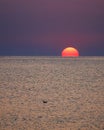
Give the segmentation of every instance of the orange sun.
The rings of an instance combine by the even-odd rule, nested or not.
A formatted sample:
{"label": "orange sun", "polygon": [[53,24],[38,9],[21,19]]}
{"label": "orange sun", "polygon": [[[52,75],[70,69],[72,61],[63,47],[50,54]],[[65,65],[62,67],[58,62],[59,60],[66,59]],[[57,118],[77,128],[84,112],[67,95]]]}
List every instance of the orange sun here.
{"label": "orange sun", "polygon": [[62,57],[78,57],[79,55],[79,54],[78,50],[72,47],[69,47],[65,48],[62,52]]}

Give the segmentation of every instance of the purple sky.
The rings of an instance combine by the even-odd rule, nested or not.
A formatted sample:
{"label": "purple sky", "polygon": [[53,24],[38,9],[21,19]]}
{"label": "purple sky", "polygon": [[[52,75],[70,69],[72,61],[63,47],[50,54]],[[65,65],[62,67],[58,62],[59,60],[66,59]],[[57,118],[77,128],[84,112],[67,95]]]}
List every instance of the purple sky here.
{"label": "purple sky", "polygon": [[65,47],[72,46],[78,49],[80,53],[81,56],[88,55],[104,55],[104,0],[16,0],[18,1],[12,0],[0,0],[0,55],[61,55],[61,52]]}

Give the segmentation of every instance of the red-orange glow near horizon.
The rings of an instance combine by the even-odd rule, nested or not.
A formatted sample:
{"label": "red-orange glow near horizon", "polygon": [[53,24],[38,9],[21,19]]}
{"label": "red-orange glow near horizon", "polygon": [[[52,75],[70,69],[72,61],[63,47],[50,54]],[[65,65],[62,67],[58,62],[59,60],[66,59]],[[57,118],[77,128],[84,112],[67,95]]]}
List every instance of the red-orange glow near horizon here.
{"label": "red-orange glow near horizon", "polygon": [[79,55],[79,54],[78,50],[72,47],[69,47],[65,48],[62,52],[62,57],[78,57]]}

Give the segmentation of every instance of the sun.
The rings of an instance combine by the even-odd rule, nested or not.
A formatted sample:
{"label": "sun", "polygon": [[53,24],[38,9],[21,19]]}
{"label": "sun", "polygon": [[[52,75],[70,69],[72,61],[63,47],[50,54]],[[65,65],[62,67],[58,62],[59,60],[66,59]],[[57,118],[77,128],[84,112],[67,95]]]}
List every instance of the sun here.
{"label": "sun", "polygon": [[61,57],[78,57],[79,55],[79,51],[76,49],[72,47],[68,47],[63,50],[61,55],[63,56]]}

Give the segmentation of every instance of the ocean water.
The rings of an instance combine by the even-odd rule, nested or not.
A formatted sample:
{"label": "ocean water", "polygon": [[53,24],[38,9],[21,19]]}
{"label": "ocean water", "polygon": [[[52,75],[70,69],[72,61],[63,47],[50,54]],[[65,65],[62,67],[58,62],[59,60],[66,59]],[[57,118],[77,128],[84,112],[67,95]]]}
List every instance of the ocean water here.
{"label": "ocean water", "polygon": [[66,58],[59,57],[29,56],[10,56],[10,57],[6,56],[4,57],[0,57],[0,130],[60,130],[104,130],[104,57],[88,57]]}

